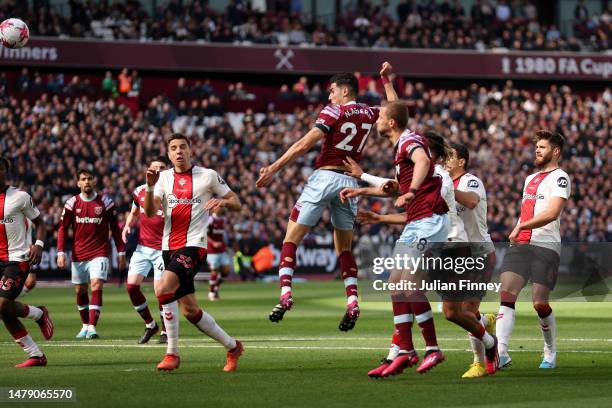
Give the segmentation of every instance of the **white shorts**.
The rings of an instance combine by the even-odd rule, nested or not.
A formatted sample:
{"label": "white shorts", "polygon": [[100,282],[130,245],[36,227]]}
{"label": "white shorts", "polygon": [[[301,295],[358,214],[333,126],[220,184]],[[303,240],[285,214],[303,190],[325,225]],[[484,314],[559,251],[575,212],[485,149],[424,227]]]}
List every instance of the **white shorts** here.
{"label": "white shorts", "polygon": [[229,255],[225,252],[221,253],[213,254],[207,254],[207,260],[210,270],[217,270],[225,266],[230,267],[231,263]]}
{"label": "white shorts", "polygon": [[138,245],[131,258],[129,264],[128,275],[142,275],[145,279],[152,268],[154,272],[154,280],[156,281],[160,280],[165,268],[162,251],[144,246]]}
{"label": "white shorts", "polygon": [[308,180],[299,199],[296,204],[290,218],[294,222],[311,227],[315,226],[318,222],[325,208],[330,207],[331,221],[334,228],[340,230],[352,230],[357,210],[357,198],[348,199],[345,204],[340,201],[339,193],[345,188],[359,188],[357,180],[353,177],[327,170],[315,170]]}
{"label": "white shorts", "polygon": [[434,214],[433,216],[410,222],[406,225],[400,237],[396,242],[393,254],[394,256],[407,254],[408,256],[418,258],[426,252],[436,247],[441,247],[447,240],[450,229],[450,224],[448,214]]}
{"label": "white shorts", "polygon": [[110,267],[110,261],[108,257],[99,257],[88,261],[74,262],[71,263],[72,281],[73,284],[87,284],[91,280],[100,279],[106,281]]}

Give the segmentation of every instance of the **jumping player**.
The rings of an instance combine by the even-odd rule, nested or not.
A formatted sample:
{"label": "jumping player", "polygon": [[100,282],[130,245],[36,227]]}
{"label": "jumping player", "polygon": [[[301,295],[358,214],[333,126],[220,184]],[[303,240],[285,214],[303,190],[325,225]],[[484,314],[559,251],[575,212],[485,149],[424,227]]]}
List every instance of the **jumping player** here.
{"label": "jumping player", "polygon": [[173,134],[167,141],[168,156],[174,168],[161,172],[152,168],[147,170],[144,208],[147,216],[154,216],[160,208],[164,212],[164,230],[162,242],[165,270],[156,289],[156,295],[163,308],[164,318],[168,339],[166,355],[156,367],[160,370],[171,371],[180,367],[180,358],[178,352],[179,322],[179,303],[185,317],[201,331],[224,346],[227,351],[227,360],[223,371],[236,371],[238,360],[243,351],[242,344],[226,333],[216,322],[213,317],[200,309],[195,296],[194,277],[207,254],[207,223],[209,211],[219,207],[238,212],[241,207],[238,197],[214,170],[192,165],[191,160],[192,153],[189,139],[181,134]]}
{"label": "jumping player", "polygon": [[[354,221],[356,214],[356,199],[350,199],[345,202],[340,201],[339,192],[346,188],[357,188],[357,181],[343,173],[347,170],[342,162],[349,156],[357,162],[361,160],[367,139],[378,117],[379,108],[355,102],[358,92],[358,81],[353,74],[344,73],[335,75],[330,79],[329,98],[330,103],[320,113],[313,128],[303,137],[293,145],[274,163],[261,169],[259,178],[256,183],[259,188],[267,186],[271,181],[273,176],[289,163],[308,152],[322,139],[323,143],[315,165],[315,170],[308,180],[301,195],[292,211],[281,251],[279,269],[279,278],[281,290],[280,301],[273,309],[269,316],[271,322],[279,322],[293,304],[292,279],[296,265],[296,252],[305,235],[317,224],[325,208],[330,208],[331,220],[334,230],[334,243],[339,262],[347,299],[347,309],[339,325],[341,332],[353,329],[360,313],[358,302],[357,279],[358,272],[355,260],[351,251]],[[385,61],[380,72],[388,101],[397,100],[397,96],[388,77],[392,71],[391,65]]]}
{"label": "jumping player", "polygon": [[[44,246],[45,230],[39,210],[35,207],[30,195],[11,186],[7,186],[7,178],[10,168],[10,162],[3,156],[0,160],[0,213],[0,315],[5,326],[16,342],[28,355],[28,359],[14,367],[21,367],[44,366],[48,363],[46,358],[20,321],[20,317],[34,320],[38,324],[45,339],[50,339],[53,335],[54,328],[46,307],[42,306],[37,307],[14,301],[22,290],[31,265],[36,265],[40,262],[42,250]],[[33,246],[28,238],[30,223],[25,220],[30,220],[36,229],[36,241]]]}
{"label": "jumping player", "polygon": [[[152,316],[145,297],[141,290],[141,284],[152,269],[154,276],[154,288],[156,287],[165,268],[162,253],[162,239],[164,224],[163,213],[161,209],[152,217],[147,217],[143,209],[146,183],[134,189],[132,208],[128,216],[122,234],[123,241],[127,242],[127,237],[132,231],[133,226],[140,218],[140,225],[138,239],[138,245],[130,260],[127,281],[127,290],[134,308],[144,321],[145,325],[144,334],[138,339],[138,344],[145,344],[159,331],[159,327]],[[161,156],[151,161],[149,168],[162,171],[167,168],[166,159]],[[159,314],[161,318],[161,333],[159,343],[167,343],[161,304],[159,304]]]}
{"label": "jumping player", "polygon": [[527,177],[524,187],[519,221],[508,238],[512,244],[505,256],[502,267],[501,282],[501,299],[496,330],[499,341],[500,367],[508,367],[512,361],[508,353],[508,346],[515,320],[515,303],[520,292],[530,279],[533,284],[532,291],[533,306],[538,315],[541,329],[544,339],[544,357],[539,368],[548,369],[556,367],[556,324],[555,317],[549,302],[549,295],[555,286],[559,267],[561,247],[560,228],[560,216],[571,193],[571,185],[569,175],[558,167],[565,139],[561,134],[545,130],[538,130],[535,136],[535,164],[539,171]]}
{"label": "jumping player", "polygon": [[[102,295],[104,283],[108,278],[110,262],[109,230],[116,245],[118,266],[120,270],[124,270],[126,265],[125,254],[124,250],[125,246],[118,223],[115,205],[110,197],[98,194],[94,189],[96,181],[93,171],[82,169],[77,172],[78,183],[81,193],[72,197],[66,202],[62,214],[58,232],[58,242],[57,265],[60,269],[66,268],[67,264],[65,250],[69,228],[73,229],[73,244],[71,269],[72,279],[76,292],[77,305],[83,326],[75,338],[95,339],[99,337],[96,328],[102,309]],[[91,286],[91,303],[88,294],[89,286]]]}

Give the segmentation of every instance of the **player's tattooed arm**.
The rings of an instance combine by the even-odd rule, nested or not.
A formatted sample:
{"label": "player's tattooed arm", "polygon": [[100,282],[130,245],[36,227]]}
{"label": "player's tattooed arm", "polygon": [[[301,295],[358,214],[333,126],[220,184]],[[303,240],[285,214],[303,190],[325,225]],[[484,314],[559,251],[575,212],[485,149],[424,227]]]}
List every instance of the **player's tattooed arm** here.
{"label": "player's tattooed arm", "polygon": [[266,187],[271,181],[273,176],[285,166],[297,158],[303,155],[316,145],[316,143],[324,137],[323,131],[318,128],[314,127],[303,137],[295,143],[275,162],[269,166],[264,167],[260,169],[260,174],[256,184],[257,187]]}
{"label": "player's tattooed arm", "polygon": [[389,76],[393,74],[393,67],[389,62],[385,61],[382,66],[380,73],[387,100],[390,102],[399,100],[398,96],[389,77]]}
{"label": "player's tattooed arm", "polygon": [[229,192],[220,199],[218,198],[213,198],[208,201],[205,205],[205,210],[211,211],[217,208],[226,208],[232,211],[239,211],[241,208],[241,203],[237,194],[233,192]]}

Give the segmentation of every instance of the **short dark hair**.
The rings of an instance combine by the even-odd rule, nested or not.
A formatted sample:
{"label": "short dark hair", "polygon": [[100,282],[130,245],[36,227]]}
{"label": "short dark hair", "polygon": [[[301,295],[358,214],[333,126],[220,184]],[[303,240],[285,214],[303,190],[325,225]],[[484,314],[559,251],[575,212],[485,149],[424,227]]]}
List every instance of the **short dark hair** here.
{"label": "short dark hair", "polygon": [[385,106],[384,104],[388,118],[396,121],[398,128],[405,129],[408,123],[408,110],[404,102],[398,101],[388,102]]}
{"label": "short dark hair", "polygon": [[354,74],[350,73],[338,73],[331,77],[330,83],[336,83],[336,85],[340,87],[343,86],[349,88],[349,92],[353,94],[353,96],[357,96],[359,92],[359,86],[358,81]]}
{"label": "short dark hair", "polygon": [[11,168],[11,162],[8,158],[4,156],[0,156],[0,162],[3,166],[4,165],[5,170],[7,173],[10,172]]}
{"label": "short dark hair", "polygon": [[451,143],[451,148],[456,151],[457,158],[465,160],[464,169],[467,169],[469,161],[469,152],[468,148],[464,144],[456,143]]}
{"label": "short dark hair", "polygon": [[169,145],[172,141],[177,140],[184,140],[187,144],[190,148],[191,147],[191,143],[190,139],[186,136],[180,133],[175,133],[168,137],[166,141],[166,145]]}
{"label": "short dark hair", "polygon": [[562,152],[565,142],[565,138],[562,134],[558,132],[554,132],[546,129],[543,129],[536,131],[536,134],[534,138],[534,144],[541,140],[547,140],[554,147],[559,148]]}
{"label": "short dark hair", "polygon": [[437,155],[438,159],[442,160],[442,162],[446,162],[450,156],[450,147],[448,143],[445,138],[435,131],[429,130],[424,133],[425,138],[428,140],[428,144],[431,152]]}
{"label": "short dark hair", "polygon": [[82,168],[78,170],[77,175],[77,180],[80,179],[81,175],[85,174],[90,176],[93,178],[97,177],[96,176],[96,174],[91,170],[84,168]]}
{"label": "short dark hair", "polygon": [[149,163],[157,162],[161,162],[165,164],[166,166],[168,165],[168,161],[166,157],[162,156],[156,156],[158,157],[154,157]]}

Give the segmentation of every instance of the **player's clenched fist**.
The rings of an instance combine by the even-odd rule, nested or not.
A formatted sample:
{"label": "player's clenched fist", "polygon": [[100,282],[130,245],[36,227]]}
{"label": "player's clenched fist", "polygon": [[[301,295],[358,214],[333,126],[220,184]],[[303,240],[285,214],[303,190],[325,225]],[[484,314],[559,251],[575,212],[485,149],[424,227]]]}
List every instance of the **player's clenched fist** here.
{"label": "player's clenched fist", "polygon": [[160,173],[158,169],[148,168],[146,174],[146,182],[148,186],[153,187],[157,182],[159,178],[159,173]]}
{"label": "player's clenched fist", "polygon": [[393,68],[391,64],[389,62],[385,61],[382,65],[381,71],[380,72],[380,76],[387,76],[391,74],[392,74],[392,70]]}

